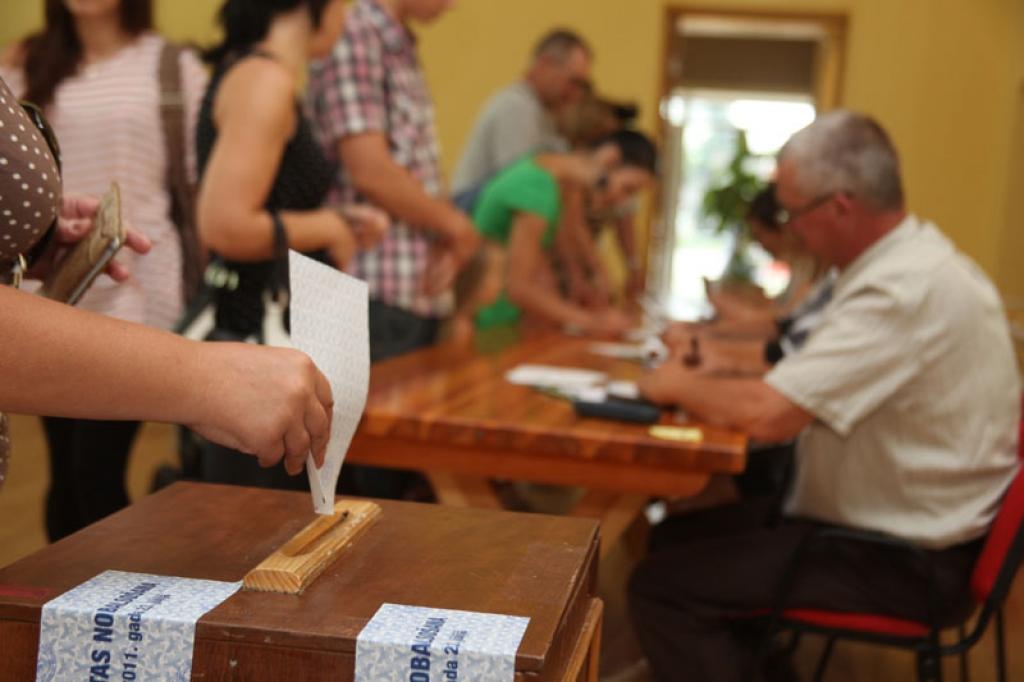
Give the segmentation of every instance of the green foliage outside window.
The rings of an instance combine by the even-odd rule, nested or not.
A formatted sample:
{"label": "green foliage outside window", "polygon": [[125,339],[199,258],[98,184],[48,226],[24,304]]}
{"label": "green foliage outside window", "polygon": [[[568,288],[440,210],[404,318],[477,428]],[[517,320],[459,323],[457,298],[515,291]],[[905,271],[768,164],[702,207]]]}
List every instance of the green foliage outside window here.
{"label": "green foliage outside window", "polygon": [[747,252],[752,238],[746,218],[749,205],[757,193],[764,187],[765,182],[750,171],[751,161],[757,158],[749,149],[744,131],[737,130],[736,152],[720,178],[703,197],[701,212],[706,221],[705,225],[717,234],[732,234],[734,239],[732,252],[721,279],[728,282],[753,282],[754,266]]}

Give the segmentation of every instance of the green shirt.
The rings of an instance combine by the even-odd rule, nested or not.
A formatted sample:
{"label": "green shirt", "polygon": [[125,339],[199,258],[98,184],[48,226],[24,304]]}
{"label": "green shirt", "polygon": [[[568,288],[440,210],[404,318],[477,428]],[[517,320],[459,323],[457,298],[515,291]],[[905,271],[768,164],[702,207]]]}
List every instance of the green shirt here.
{"label": "green shirt", "polygon": [[[540,167],[531,156],[527,156],[509,166],[485,185],[475,205],[473,212],[473,221],[477,229],[485,238],[504,245],[508,244],[514,220],[519,213],[531,213],[547,221],[541,244],[544,249],[549,249],[553,243],[560,217],[561,199],[557,182],[550,172]],[[475,324],[480,329],[517,322],[520,316],[520,309],[508,299],[504,291],[496,302],[478,311]]]}

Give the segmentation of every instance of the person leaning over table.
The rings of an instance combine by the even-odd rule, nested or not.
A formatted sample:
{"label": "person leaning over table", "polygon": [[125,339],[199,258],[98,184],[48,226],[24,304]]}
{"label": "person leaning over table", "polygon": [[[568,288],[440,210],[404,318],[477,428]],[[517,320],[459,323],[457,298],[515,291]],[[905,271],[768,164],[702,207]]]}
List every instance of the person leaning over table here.
{"label": "person leaning over table", "polygon": [[[166,421],[188,425],[205,437],[257,457],[262,466],[271,466],[283,460],[288,473],[300,474],[310,447],[318,464],[322,463],[330,428],[333,400],[328,382],[307,356],[297,351],[230,343],[197,343],[154,328],[80,310],[17,290],[12,284],[20,277],[22,259],[34,261],[26,276],[42,277],[65,246],[87,235],[99,203],[92,198],[62,197],[55,159],[44,139],[0,78],[0,194],[0,359],[0,411],[90,419]],[[0,487],[6,478],[11,449],[6,417],[0,415]],[[141,254],[150,248],[147,238],[129,230],[128,246]],[[116,262],[106,270],[115,280],[124,281],[130,273]]]}
{"label": "person leaning over table", "polygon": [[[718,373],[764,374],[786,356],[799,350],[819,323],[832,294],[836,275],[834,268],[818,267],[819,275],[793,297],[792,305],[786,304],[777,308],[781,313],[765,309],[744,318],[719,318],[707,323],[672,323],[661,336],[669,350],[680,348],[686,351],[697,348],[702,372]],[[773,182],[751,200],[747,215],[754,239],[775,258],[792,263],[817,260],[796,243],[797,239],[786,227],[778,224],[779,209]],[[794,273],[791,284],[800,277]]]}
{"label": "person leaning over table", "polygon": [[522,316],[561,328],[574,327],[586,334],[615,337],[629,330],[634,320],[616,308],[591,310],[568,300],[559,292],[548,255],[556,239],[563,212],[569,207],[582,207],[584,202],[578,195],[584,194],[591,207],[602,210],[620,205],[653,185],[657,154],[655,146],[646,136],[635,131],[619,131],[597,142],[590,150],[568,154],[538,154],[525,157],[500,173],[484,187],[474,209],[474,223],[486,242],[500,246],[504,253],[505,287],[498,300],[476,312],[476,325],[481,329],[499,325],[517,323]]}
{"label": "person leaning over table", "polygon": [[[642,394],[655,402],[679,404],[697,419],[745,431],[759,440],[780,441],[799,435],[795,473],[779,524],[767,526],[768,509],[753,500],[666,520],[652,531],[651,553],[630,578],[630,601],[635,627],[657,679],[715,681],[759,679],[761,671],[751,671],[754,644],[743,637],[742,616],[770,606],[795,548],[812,527],[823,524],[880,532],[914,544],[928,554],[944,622],[955,620],[969,609],[968,577],[1000,500],[1018,468],[1016,444],[1020,410],[1020,387],[1016,361],[998,293],[983,273],[932,225],[905,211],[897,153],[881,125],[865,115],[840,110],[824,115],[792,137],[779,153],[777,193],[784,220],[814,254],[839,270],[832,301],[801,351],[780,361],[764,378],[712,378],[684,367],[677,354],[639,381]],[[908,554],[893,553],[851,540],[835,540],[826,552],[810,554],[788,607],[866,612],[913,620],[927,617],[926,566]]]}
{"label": "person leaning over table", "polygon": [[[821,320],[832,295],[836,274],[834,269],[822,267],[820,275],[794,306],[779,307],[788,311],[775,319],[767,308],[750,317],[717,319],[709,323],[674,323],[663,333],[662,339],[671,352],[697,353],[699,372],[708,376],[762,376],[784,358],[799,351]],[[794,443],[750,443],[747,464],[743,472],[730,478],[740,496],[781,495],[791,468]],[[815,259],[793,243],[797,240],[786,227],[777,223],[778,210],[773,183],[755,196],[748,211],[748,219],[755,239],[774,257],[794,261]]]}

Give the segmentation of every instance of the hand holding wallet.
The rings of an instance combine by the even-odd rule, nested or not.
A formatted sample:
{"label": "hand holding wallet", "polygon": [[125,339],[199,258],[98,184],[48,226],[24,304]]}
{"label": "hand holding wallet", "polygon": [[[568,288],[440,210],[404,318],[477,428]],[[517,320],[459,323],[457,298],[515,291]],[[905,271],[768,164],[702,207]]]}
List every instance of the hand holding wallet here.
{"label": "hand holding wallet", "polygon": [[78,242],[72,246],[70,250],[51,270],[45,279],[40,293],[49,298],[72,305],[77,302],[97,277],[107,266],[126,241],[126,229],[122,219],[119,185],[113,182],[106,194],[102,197],[93,222],[93,229]]}

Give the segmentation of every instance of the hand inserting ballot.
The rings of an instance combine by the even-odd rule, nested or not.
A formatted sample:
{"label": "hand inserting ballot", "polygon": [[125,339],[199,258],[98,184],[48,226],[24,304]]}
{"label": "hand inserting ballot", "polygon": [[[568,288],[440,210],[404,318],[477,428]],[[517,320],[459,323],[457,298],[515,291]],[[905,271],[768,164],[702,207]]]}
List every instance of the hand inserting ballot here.
{"label": "hand inserting ballot", "polygon": [[[330,432],[333,408],[333,398],[329,383],[308,356],[295,350],[231,343],[199,344],[200,353],[210,356],[209,386],[195,388],[209,397],[201,403],[197,416],[187,421],[189,426],[208,439],[257,457],[261,466],[273,466],[283,459],[287,473],[294,475],[302,472],[307,455],[311,450],[316,466],[322,466]],[[220,390],[229,385],[231,390]]]}

